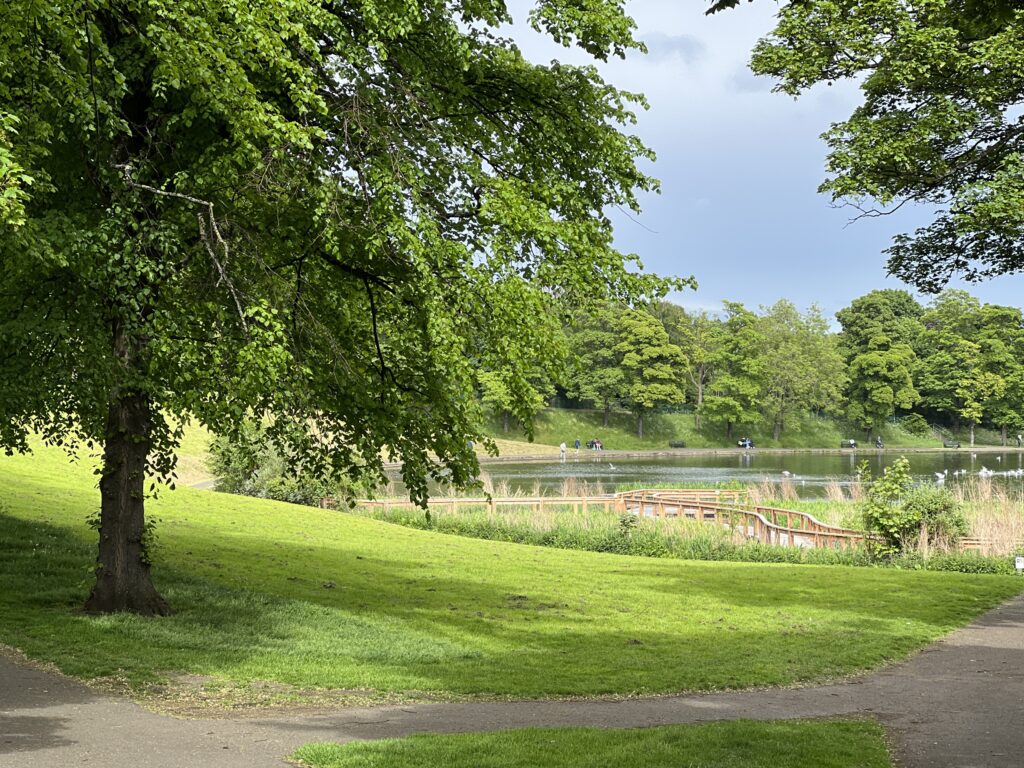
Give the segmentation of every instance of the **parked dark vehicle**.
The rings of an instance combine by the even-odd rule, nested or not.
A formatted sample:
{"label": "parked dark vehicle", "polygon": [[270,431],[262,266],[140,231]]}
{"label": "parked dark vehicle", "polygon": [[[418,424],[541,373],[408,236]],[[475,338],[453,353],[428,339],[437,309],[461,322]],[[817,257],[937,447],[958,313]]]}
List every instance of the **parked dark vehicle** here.
{"label": "parked dark vehicle", "polygon": [[840,448],[857,449],[857,444],[856,440],[852,439],[843,439],[840,444]]}
{"label": "parked dark vehicle", "polygon": [[944,441],[943,446],[945,448],[953,448],[958,449],[962,446],[958,440],[947,440],[949,441]]}

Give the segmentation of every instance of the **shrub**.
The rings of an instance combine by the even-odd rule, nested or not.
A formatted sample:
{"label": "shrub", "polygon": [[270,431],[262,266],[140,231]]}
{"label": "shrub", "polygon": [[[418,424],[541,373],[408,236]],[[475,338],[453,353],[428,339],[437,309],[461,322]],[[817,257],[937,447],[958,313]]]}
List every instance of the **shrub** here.
{"label": "shrub", "polygon": [[927,531],[929,543],[945,542],[954,543],[968,533],[969,526],[960,504],[950,491],[941,486],[919,486],[908,493],[903,501],[907,519],[915,524],[918,529],[923,525]]}
{"label": "shrub", "polygon": [[[900,457],[891,465],[885,468],[882,477],[869,486],[866,500],[862,506],[865,531],[881,536],[884,543],[878,546],[882,553],[891,553],[899,551],[908,535],[919,528],[919,525],[905,508],[902,501],[910,490],[912,482],[909,470],[909,461],[904,457]],[[866,467],[859,470],[865,472],[861,479],[868,480]]]}
{"label": "shrub", "polygon": [[930,433],[930,426],[923,416],[916,413],[912,413],[901,419],[900,423],[904,430],[915,436],[924,437]]}
{"label": "shrub", "polygon": [[215,489],[219,491],[318,507],[323,498],[329,496],[353,496],[362,490],[357,483],[350,481],[328,482],[294,467],[268,439],[262,427],[252,422],[246,422],[233,439],[218,437],[212,442],[210,468],[217,477]]}

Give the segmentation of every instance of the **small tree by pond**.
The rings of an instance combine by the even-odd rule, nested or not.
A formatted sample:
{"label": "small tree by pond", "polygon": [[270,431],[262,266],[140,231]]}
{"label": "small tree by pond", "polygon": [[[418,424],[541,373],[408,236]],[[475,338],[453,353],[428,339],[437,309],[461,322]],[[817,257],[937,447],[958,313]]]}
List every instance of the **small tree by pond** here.
{"label": "small tree by pond", "polygon": [[[883,471],[882,476],[870,484],[866,500],[862,507],[865,529],[870,533],[879,535],[883,540],[876,545],[880,554],[893,554],[910,548],[917,541],[933,544],[955,542],[967,532],[968,526],[958,501],[944,486],[913,485],[909,462],[905,457],[901,457]],[[871,481],[865,467],[860,468],[863,480]]]}

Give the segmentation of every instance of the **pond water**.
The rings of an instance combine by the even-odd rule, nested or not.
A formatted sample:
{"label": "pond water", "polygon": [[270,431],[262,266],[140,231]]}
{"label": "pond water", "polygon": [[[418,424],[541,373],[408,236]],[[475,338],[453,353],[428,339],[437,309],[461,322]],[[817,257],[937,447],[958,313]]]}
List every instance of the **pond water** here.
{"label": "pond water", "polygon": [[[695,484],[783,482],[785,471],[799,496],[809,498],[824,497],[826,483],[835,482],[846,485],[853,481],[858,463],[867,460],[875,476],[902,455],[897,451],[862,451],[841,453],[759,453],[755,450],[745,454],[666,456],[635,458],[611,457],[584,450],[577,456],[570,450],[566,461],[524,462],[502,462],[483,465],[482,472],[497,492],[557,494],[577,483],[586,483],[593,489],[598,483],[605,493],[629,487],[671,484],[680,487]],[[993,481],[1019,490],[1024,488],[1024,478],[1009,473],[1024,468],[1024,454],[1018,451],[974,453],[967,448],[957,452],[907,453],[912,474],[922,482],[936,482],[935,473],[947,473],[945,483],[950,487],[971,478],[977,479],[983,468],[994,471]]]}

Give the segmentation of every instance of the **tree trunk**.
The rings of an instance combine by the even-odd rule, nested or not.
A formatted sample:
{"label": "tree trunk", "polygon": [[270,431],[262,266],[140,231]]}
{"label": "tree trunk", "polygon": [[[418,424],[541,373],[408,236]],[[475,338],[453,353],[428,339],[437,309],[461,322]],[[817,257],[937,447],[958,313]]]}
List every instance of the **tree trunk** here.
{"label": "tree trunk", "polygon": [[[126,611],[143,615],[168,615],[172,609],[157,592],[152,582],[145,541],[144,492],[146,462],[150,448],[152,406],[146,394],[116,389],[111,395],[107,420],[102,473],[100,481],[101,503],[96,583],[84,607],[87,612],[104,613]],[[137,350],[119,323],[114,332],[114,349],[126,372],[137,363]]]}
{"label": "tree trunk", "polygon": [[728,440],[731,440],[732,434],[733,425],[731,421],[726,421],[726,436]]}
{"label": "tree trunk", "polygon": [[643,413],[638,413],[638,437],[642,439],[644,435],[643,434],[643,422],[644,418]]}
{"label": "tree trunk", "polygon": [[1001,428],[1001,444],[1003,447],[1007,447],[1008,437],[1008,430],[1005,424]]}
{"label": "tree trunk", "polygon": [[605,401],[604,407],[603,418],[603,425],[606,429],[609,423],[610,405],[610,401]]}
{"label": "tree trunk", "polygon": [[510,430],[510,411],[504,411],[502,415],[503,419],[503,432],[507,434]]}
{"label": "tree trunk", "polygon": [[773,440],[778,441],[780,437],[781,433],[783,427],[781,418],[775,420],[773,430]]}
{"label": "tree trunk", "polygon": [[694,415],[695,417],[695,429],[699,431],[701,428],[702,417],[701,408],[703,401],[703,383],[699,381],[696,387],[696,403]]}
{"label": "tree trunk", "polygon": [[975,442],[975,424],[973,421],[969,423],[970,446],[974,448]]}

